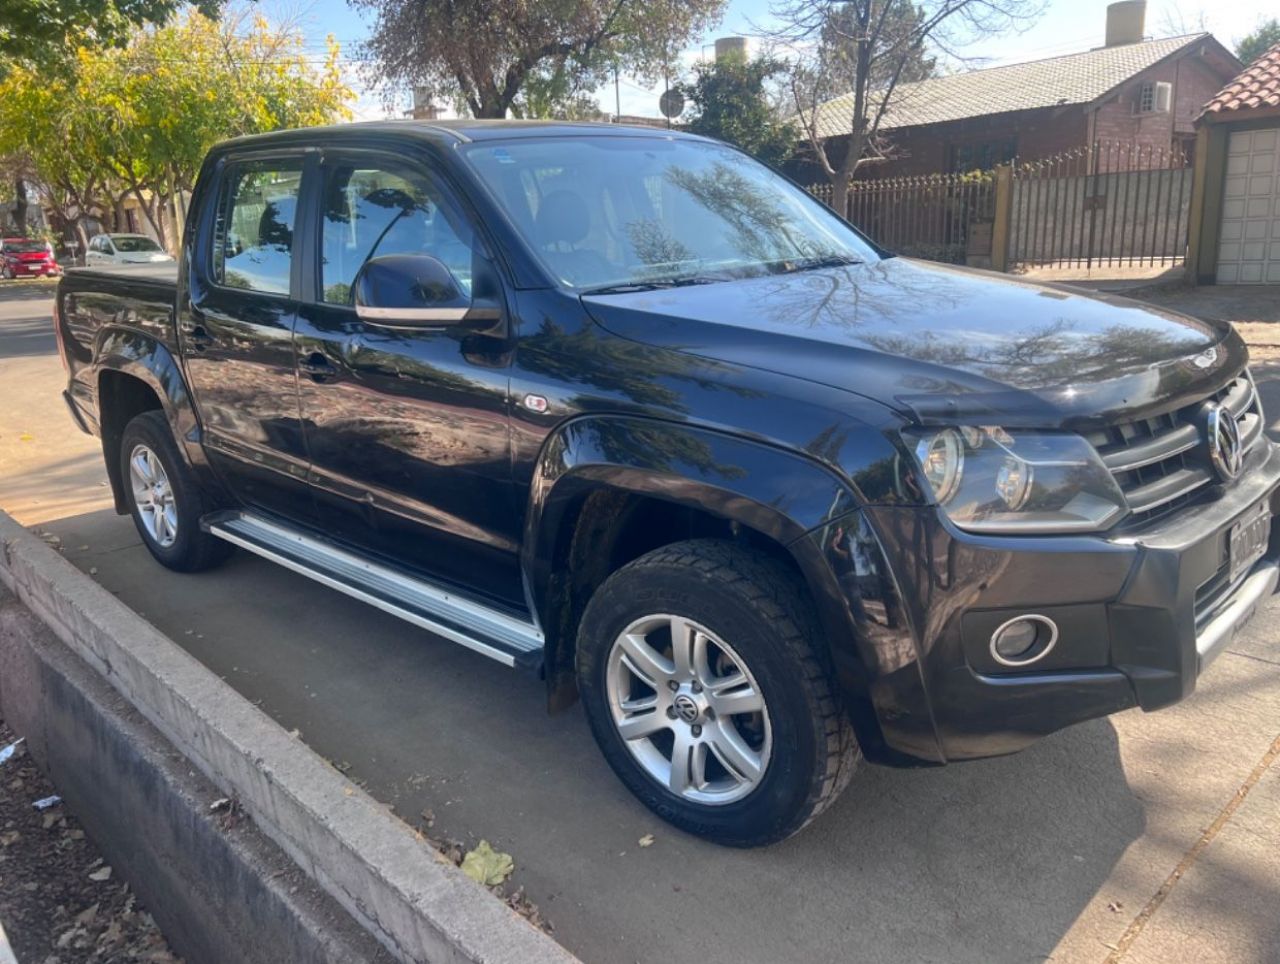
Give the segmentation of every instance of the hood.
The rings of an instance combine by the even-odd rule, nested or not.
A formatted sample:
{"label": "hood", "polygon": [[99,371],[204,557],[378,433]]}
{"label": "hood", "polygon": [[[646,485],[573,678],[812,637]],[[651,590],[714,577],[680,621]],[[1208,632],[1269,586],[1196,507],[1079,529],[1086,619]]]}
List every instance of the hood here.
{"label": "hood", "polygon": [[889,406],[924,424],[997,417],[1006,425],[1049,427],[1133,417],[1191,402],[1229,381],[1247,361],[1244,344],[1227,323],[1203,321],[1120,298],[1088,295],[987,273],[892,257],[878,263],[655,291],[583,297],[583,303],[598,323],[619,336],[713,359],[766,370],[851,391]]}

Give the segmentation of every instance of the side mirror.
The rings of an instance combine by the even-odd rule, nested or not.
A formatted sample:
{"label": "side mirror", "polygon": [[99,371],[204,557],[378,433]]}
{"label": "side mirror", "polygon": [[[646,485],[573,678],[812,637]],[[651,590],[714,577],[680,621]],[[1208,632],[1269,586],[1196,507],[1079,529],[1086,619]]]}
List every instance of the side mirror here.
{"label": "side mirror", "polygon": [[502,318],[497,304],[476,302],[463,290],[447,266],[436,258],[426,255],[388,255],[371,259],[362,266],[353,283],[353,298],[357,316],[370,324],[392,327],[429,327],[440,328],[461,326],[471,329],[489,329]]}

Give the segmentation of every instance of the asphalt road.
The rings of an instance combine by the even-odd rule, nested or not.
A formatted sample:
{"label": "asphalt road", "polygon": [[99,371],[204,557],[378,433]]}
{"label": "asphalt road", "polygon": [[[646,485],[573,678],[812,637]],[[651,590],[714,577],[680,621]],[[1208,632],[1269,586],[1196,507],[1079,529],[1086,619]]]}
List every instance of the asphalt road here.
{"label": "asphalt road", "polygon": [[[1013,757],[931,770],[898,771],[867,766],[835,807],[800,836],[768,850],[743,852],[718,849],[666,827],[633,801],[600,760],[579,710],[548,718],[541,684],[245,553],[214,573],[186,577],[160,569],[141,547],[129,520],[111,512],[97,441],[77,433],[58,396],[63,378],[49,327],[48,287],[0,285],[0,506],[61,541],[63,553],[275,717],[411,822],[426,808],[435,813],[435,832],[471,842],[483,838],[514,855],[520,883],[555,925],[556,938],[588,962],[918,962],[1151,961],[1280,962],[1280,607],[1270,601],[1184,704],[1152,715],[1132,711],[1064,731]],[[1257,370],[1269,412],[1280,412],[1280,365]]]}

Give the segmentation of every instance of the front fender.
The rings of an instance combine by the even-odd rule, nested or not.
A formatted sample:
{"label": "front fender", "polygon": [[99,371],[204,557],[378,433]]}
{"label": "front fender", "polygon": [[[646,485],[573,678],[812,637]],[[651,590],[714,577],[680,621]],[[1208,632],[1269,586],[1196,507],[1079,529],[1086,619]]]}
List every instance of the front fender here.
{"label": "front fender", "polygon": [[523,546],[525,572],[529,575],[534,605],[545,613],[555,544],[567,514],[586,491],[602,487],[647,496],[707,512],[758,531],[786,546],[854,505],[854,492],[831,471],[814,461],[770,445],[709,430],[638,417],[622,416],[584,416],[563,424],[545,442],[534,474]]}
{"label": "front fender", "polygon": [[[884,715],[910,714],[913,738],[905,755],[917,761],[937,762],[931,714],[922,690],[912,631],[897,615],[905,611],[874,534],[861,515],[857,491],[831,469],[799,453],[758,441],[700,428],[635,417],[587,416],[566,423],[545,442],[533,481],[523,549],[533,605],[542,618],[551,647],[566,646],[573,624],[571,613],[555,612],[553,585],[557,546],[568,517],[586,494],[603,489],[648,496],[703,511],[756,530],[785,548],[803,575],[825,631],[832,665],[867,755],[887,760],[906,747],[895,737],[904,730],[905,720],[886,728]],[[858,532],[862,556],[875,555],[888,625],[869,620],[842,565],[840,552],[853,530]],[[897,683],[888,694],[873,690],[891,659]],[[549,655],[552,673],[559,664],[559,652]],[[895,701],[904,691],[910,698]]]}

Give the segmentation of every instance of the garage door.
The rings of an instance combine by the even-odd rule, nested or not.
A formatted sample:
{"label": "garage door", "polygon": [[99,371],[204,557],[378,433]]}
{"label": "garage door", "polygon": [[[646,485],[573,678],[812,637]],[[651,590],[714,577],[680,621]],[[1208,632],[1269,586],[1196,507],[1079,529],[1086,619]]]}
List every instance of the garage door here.
{"label": "garage door", "polygon": [[1221,284],[1280,284],[1280,129],[1263,130],[1230,133],[1217,272],[1217,281]]}

